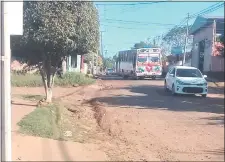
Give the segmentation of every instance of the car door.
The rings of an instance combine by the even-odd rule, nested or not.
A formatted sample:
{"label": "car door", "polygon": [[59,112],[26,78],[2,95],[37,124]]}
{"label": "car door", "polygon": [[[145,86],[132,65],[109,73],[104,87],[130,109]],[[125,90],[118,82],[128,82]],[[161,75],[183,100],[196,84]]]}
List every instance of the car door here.
{"label": "car door", "polygon": [[165,79],[166,82],[168,87],[169,87],[170,73],[172,72],[173,68],[174,67],[170,68],[169,69],[167,73]]}
{"label": "car door", "polygon": [[169,78],[171,78],[170,85],[171,87],[170,88],[172,89],[172,85],[173,85],[176,79],[175,78],[176,68],[174,68],[171,73],[171,77]]}
{"label": "car door", "polygon": [[174,80],[175,72],[175,68],[172,68],[169,73],[168,76],[168,80],[167,78],[168,82],[167,80],[167,85],[169,89],[172,89],[173,82]]}

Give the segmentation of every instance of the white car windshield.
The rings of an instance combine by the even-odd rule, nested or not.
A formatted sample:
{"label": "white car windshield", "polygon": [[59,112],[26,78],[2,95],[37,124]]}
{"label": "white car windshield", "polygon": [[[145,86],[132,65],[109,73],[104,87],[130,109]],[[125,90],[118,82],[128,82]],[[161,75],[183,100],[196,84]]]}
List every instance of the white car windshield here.
{"label": "white car windshield", "polygon": [[176,72],[176,76],[179,77],[193,77],[202,78],[202,76],[201,72],[197,69],[177,69]]}

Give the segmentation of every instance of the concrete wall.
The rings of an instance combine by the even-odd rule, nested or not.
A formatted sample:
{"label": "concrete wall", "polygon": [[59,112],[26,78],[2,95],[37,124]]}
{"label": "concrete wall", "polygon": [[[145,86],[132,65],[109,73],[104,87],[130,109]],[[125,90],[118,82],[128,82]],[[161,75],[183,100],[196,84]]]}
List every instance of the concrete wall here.
{"label": "concrete wall", "polygon": [[210,71],[212,67],[211,62],[212,56],[213,38],[213,24],[210,25],[210,26],[203,28],[194,35],[193,40],[193,49],[191,66],[197,67],[198,68],[199,55],[198,44],[200,41],[205,40],[206,43],[205,44],[204,61],[204,64],[203,71],[206,72]]}
{"label": "concrete wall", "polygon": [[87,74],[88,68],[88,67],[87,63],[82,64],[84,65],[83,69],[83,73],[86,74]]}
{"label": "concrete wall", "polygon": [[224,72],[224,58],[219,56],[211,56],[212,62],[211,71],[214,72],[222,72],[220,71]]}

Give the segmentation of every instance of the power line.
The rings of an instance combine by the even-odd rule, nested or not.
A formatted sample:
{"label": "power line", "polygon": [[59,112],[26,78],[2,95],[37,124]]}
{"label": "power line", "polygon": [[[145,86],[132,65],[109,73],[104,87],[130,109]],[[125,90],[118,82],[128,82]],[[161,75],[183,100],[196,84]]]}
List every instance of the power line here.
{"label": "power line", "polygon": [[196,17],[202,15],[213,12],[214,11],[224,6],[224,3],[219,2],[215,4],[208,7],[207,8],[200,11],[196,13],[191,15],[190,18],[191,19]]}
{"label": "power line", "polygon": [[[117,28],[126,29],[131,29],[144,30],[152,30],[149,28],[130,28],[128,27],[116,26],[104,24],[100,24],[101,26],[105,26]],[[169,29],[171,28],[167,28],[165,29]]]}
{"label": "power line", "polygon": [[[218,3],[212,5],[196,13],[191,15],[190,17],[189,15],[189,19],[191,19],[201,15],[209,13],[214,11],[222,7],[223,5],[224,7],[224,3],[220,4],[222,2],[218,2]],[[177,27],[181,27],[187,20],[187,18],[184,18],[184,20],[183,18],[179,24],[174,26],[173,28]]]}
{"label": "power line", "polygon": [[[125,9],[120,12],[121,14],[127,11],[129,9]],[[158,2],[152,2],[148,3],[148,5],[151,4],[160,3]],[[130,9],[135,9],[133,8],[137,6],[134,5],[129,8]],[[136,10],[132,10],[132,12],[134,11]],[[145,7],[147,6],[146,4]]]}
{"label": "power line", "polygon": [[[111,3],[99,4],[95,4],[98,6],[129,6],[142,5],[146,5],[156,3],[160,3],[158,2],[137,2],[133,3],[129,3],[125,4],[121,3],[115,4],[117,3],[112,3],[110,4]],[[168,2],[166,1],[160,1],[163,2]]]}
{"label": "power line", "polygon": [[161,23],[151,22],[147,22],[133,21],[124,20],[112,19],[105,19],[105,20],[110,22],[110,21],[114,22],[112,21],[116,22],[129,23],[144,24],[142,25],[151,24],[158,25],[169,26],[173,26],[176,24],[167,24]]}

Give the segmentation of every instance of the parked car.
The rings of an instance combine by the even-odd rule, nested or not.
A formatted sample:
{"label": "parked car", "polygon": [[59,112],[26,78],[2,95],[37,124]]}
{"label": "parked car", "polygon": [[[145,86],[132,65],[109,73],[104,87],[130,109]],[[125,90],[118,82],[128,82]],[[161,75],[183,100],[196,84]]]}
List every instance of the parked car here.
{"label": "parked car", "polygon": [[112,75],[114,71],[112,70],[114,69],[108,68],[106,72],[106,75]]}
{"label": "parked car", "polygon": [[201,97],[206,97],[208,92],[208,88],[207,81],[204,79],[208,76],[202,74],[199,69],[195,68],[196,67],[182,66],[175,66],[171,68],[170,69],[165,78],[164,84],[164,88],[166,92],[171,91],[173,95],[180,94],[199,94],[203,96]]}

